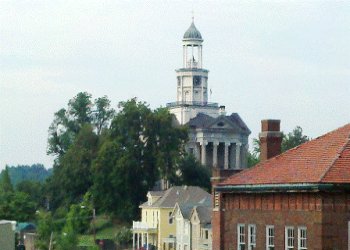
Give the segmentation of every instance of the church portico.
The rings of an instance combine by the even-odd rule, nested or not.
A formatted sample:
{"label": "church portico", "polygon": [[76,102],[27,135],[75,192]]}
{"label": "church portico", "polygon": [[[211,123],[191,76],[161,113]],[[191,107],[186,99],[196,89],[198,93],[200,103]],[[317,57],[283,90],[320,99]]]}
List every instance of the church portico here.
{"label": "church portico", "polygon": [[202,140],[195,143],[195,148],[191,149],[190,152],[193,152],[196,158],[202,165],[207,166],[211,166],[216,168],[227,169],[241,169],[243,166],[241,159],[244,157],[244,152],[245,148],[243,147],[241,142],[235,141],[223,141],[215,140],[211,141],[207,140]]}

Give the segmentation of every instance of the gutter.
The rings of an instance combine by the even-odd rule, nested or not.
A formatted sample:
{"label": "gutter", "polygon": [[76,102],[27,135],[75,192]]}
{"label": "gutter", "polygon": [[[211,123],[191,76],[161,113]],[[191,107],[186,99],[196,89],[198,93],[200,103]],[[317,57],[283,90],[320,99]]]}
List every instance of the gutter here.
{"label": "gutter", "polygon": [[306,191],[310,192],[327,191],[350,190],[350,184],[342,184],[320,183],[311,184],[309,183],[300,183],[296,184],[269,184],[247,185],[232,185],[218,186],[214,187],[214,192],[228,192],[235,193],[250,192],[255,193],[276,192],[289,192]]}

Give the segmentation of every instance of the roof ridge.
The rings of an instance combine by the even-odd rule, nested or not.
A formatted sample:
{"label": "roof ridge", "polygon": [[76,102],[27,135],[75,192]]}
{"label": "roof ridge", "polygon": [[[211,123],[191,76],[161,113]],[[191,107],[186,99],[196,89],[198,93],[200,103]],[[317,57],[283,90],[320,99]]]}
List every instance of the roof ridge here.
{"label": "roof ridge", "polygon": [[319,181],[322,182],[322,181],[325,177],[326,175],[331,169],[337,161],[348,145],[350,145],[350,135],[349,133],[348,139],[343,146],[340,151],[334,159],[330,165],[325,171],[323,175],[321,177]]}

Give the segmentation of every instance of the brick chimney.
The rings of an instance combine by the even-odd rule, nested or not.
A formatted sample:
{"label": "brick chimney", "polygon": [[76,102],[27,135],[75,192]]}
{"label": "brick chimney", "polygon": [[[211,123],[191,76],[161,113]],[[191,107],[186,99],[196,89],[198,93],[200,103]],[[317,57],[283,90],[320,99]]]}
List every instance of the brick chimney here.
{"label": "brick chimney", "polygon": [[261,123],[261,133],[259,134],[260,144],[260,151],[261,149],[260,156],[260,161],[262,162],[275,156],[281,154],[282,133],[280,130],[280,120],[266,119],[268,120],[262,120]]}

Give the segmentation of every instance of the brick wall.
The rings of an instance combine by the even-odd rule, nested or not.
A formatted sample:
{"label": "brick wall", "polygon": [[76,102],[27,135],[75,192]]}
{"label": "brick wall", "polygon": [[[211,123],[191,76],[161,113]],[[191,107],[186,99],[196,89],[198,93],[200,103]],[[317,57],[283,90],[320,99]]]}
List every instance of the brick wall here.
{"label": "brick wall", "polygon": [[307,226],[307,239],[308,249],[317,249],[321,250],[332,249],[347,249],[347,225],[350,218],[350,194],[302,193],[266,194],[223,194],[222,201],[222,223],[220,231],[222,232],[222,240],[220,243],[220,236],[214,233],[219,227],[218,213],[213,212],[213,249],[218,250],[224,249],[226,250],[237,249],[237,223],[246,224],[246,245],[248,237],[247,233],[248,229],[248,224],[255,224],[257,228],[257,245],[256,249],[266,249],[266,225],[274,225],[275,229],[275,249],[284,249],[285,226],[293,226],[295,229],[295,249],[297,249],[297,226]]}

